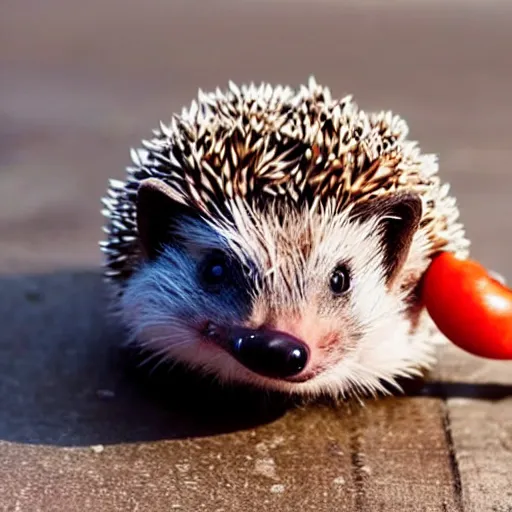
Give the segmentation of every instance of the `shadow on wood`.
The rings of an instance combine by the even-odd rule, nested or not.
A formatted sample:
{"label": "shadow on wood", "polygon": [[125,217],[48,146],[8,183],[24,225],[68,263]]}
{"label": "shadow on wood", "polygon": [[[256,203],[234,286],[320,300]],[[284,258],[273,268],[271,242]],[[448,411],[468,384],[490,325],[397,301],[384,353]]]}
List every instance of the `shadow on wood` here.
{"label": "shadow on wood", "polygon": [[284,412],[285,405],[281,400],[269,402],[268,397],[243,390],[219,393],[209,382],[201,382],[181,372],[165,375],[160,371],[153,375],[142,368],[137,369],[131,355],[119,349],[122,339],[121,333],[106,320],[103,284],[99,273],[83,271],[40,275],[5,277],[0,280],[0,316],[2,324],[0,342],[0,439],[28,443],[63,445],[111,444],[161,439],[182,438],[217,434],[247,428],[274,420]]}

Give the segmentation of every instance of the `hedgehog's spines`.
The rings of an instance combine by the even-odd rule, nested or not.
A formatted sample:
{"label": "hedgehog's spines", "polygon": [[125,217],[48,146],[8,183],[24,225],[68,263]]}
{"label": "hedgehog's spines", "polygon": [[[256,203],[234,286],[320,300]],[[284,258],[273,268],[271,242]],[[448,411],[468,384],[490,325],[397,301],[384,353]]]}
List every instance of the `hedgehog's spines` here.
{"label": "hedgehog's spines", "polygon": [[109,220],[105,230],[108,236],[107,245],[101,246],[107,254],[106,266],[110,277],[129,275],[138,255],[135,199],[139,182],[152,176],[161,179],[173,189],[177,199],[199,209],[206,215],[218,215],[225,199],[241,197],[251,207],[274,197],[285,197],[294,204],[335,204],[337,210],[382,193],[393,193],[406,189],[413,190],[422,196],[425,210],[421,229],[428,235],[432,251],[444,247],[465,256],[468,246],[462,226],[457,222],[458,212],[454,199],[449,196],[449,186],[439,181],[437,155],[422,155],[416,141],[407,140],[409,130],[405,120],[389,111],[368,113],[358,108],[349,94],[340,100],[333,100],[329,88],[320,86],[313,76],[295,92],[290,87],[272,86],[266,83],[241,85],[229,82],[226,92],[218,88],[209,94],[199,89],[196,99],[178,115],[172,115],[168,124],[161,121],[152,138],[141,143],[141,147],[130,150],[132,165],[126,169],[127,181],[111,180],[103,205],[102,213]]}

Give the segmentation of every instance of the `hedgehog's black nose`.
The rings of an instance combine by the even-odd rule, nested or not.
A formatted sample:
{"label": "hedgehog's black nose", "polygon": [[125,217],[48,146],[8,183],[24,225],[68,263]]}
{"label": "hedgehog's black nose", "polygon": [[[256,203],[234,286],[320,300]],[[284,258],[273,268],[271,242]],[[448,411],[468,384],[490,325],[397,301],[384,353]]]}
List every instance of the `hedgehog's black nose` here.
{"label": "hedgehog's black nose", "polygon": [[228,342],[229,350],[238,361],[253,372],[268,377],[285,379],[299,374],[305,367],[309,358],[309,349],[303,342],[287,334],[274,331],[257,331],[246,329],[241,330],[235,329]]}

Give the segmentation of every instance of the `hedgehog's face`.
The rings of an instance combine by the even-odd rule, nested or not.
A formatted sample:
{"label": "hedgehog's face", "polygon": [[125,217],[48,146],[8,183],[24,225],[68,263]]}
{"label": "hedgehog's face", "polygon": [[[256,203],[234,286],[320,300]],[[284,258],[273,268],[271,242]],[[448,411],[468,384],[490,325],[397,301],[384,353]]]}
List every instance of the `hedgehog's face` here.
{"label": "hedgehog's face", "polygon": [[410,195],[373,201],[355,210],[335,215],[307,211],[273,210],[253,216],[239,205],[231,222],[208,223],[172,200],[163,184],[150,180],[140,188],[138,218],[140,237],[146,260],[128,283],[122,304],[125,318],[138,342],[154,352],[215,374],[223,380],[234,380],[293,393],[317,394],[323,392],[342,392],[362,385],[374,389],[379,386],[379,379],[387,379],[415,358],[408,347],[408,323],[403,315],[405,295],[400,290],[421,215],[421,201]]}

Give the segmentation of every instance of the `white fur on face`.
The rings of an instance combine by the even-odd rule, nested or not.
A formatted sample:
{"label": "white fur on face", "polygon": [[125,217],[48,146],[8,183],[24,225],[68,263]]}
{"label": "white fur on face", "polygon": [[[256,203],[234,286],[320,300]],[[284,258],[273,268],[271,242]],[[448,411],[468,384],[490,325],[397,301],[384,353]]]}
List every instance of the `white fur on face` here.
{"label": "white fur on face", "polygon": [[[330,214],[328,209],[320,215],[314,211],[286,212],[283,223],[277,226],[275,212],[252,220],[250,212],[239,203],[231,205],[236,224],[184,224],[180,234],[186,238],[185,253],[169,248],[158,261],[143,266],[129,282],[122,300],[123,319],[137,342],[164,358],[176,359],[202,371],[216,375],[223,381],[240,381],[267,388],[309,395],[372,392],[382,388],[382,381],[394,382],[395,377],[412,375],[431,362],[431,345],[424,334],[412,335],[410,322],[404,314],[403,293],[388,290],[382,262],[382,238],[379,234],[378,219],[359,224],[349,220],[348,213]],[[248,325],[254,327],[269,323],[272,327],[290,332],[309,344],[312,353],[311,364],[316,374],[311,380],[301,383],[292,383],[260,377],[246,369],[225,352],[201,339],[199,330],[208,320],[228,325]],[[196,264],[203,253],[214,248],[232,251],[239,259],[256,267],[264,278],[250,303],[243,299],[247,294],[228,296],[209,295],[201,289],[196,276]],[[344,299],[333,298],[329,290],[329,275],[340,262],[349,264],[353,286]],[[403,271],[404,279],[412,272],[421,272],[424,262],[418,255],[425,247],[425,240],[416,238]]]}
{"label": "white fur on face", "polygon": [[178,361],[200,371],[217,375],[224,380],[233,380],[240,371],[238,363],[219,348],[203,341],[200,332],[205,324],[213,319],[228,325],[241,322],[244,305],[239,303],[235,297],[210,295],[205,293],[198,284],[196,266],[198,261],[186,253],[168,247],[163,255],[154,262],[144,264],[129,281],[121,299],[120,306],[121,319],[130,332],[129,341],[149,351],[157,361]]}

